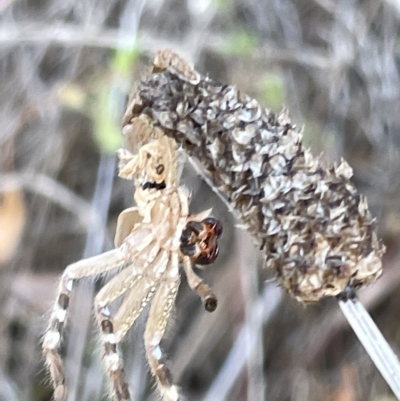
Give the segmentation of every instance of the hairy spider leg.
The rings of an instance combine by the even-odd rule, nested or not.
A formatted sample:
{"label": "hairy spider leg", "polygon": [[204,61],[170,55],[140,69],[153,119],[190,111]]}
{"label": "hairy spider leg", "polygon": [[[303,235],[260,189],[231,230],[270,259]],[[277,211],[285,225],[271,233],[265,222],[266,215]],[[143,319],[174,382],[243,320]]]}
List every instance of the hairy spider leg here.
{"label": "hairy spider leg", "polygon": [[70,295],[73,288],[74,281],[82,278],[100,274],[125,265],[125,255],[122,248],[118,248],[99,255],[85,259],[70,265],[66,268],[61,278],[57,294],[56,301],[53,308],[49,324],[43,339],[42,347],[47,367],[49,371],[54,390],[54,397],[55,401],[65,400],[67,397],[67,391],[61,357],[59,353],[67,318],[67,312],[69,304]]}
{"label": "hairy spider leg", "polygon": [[[131,401],[128,385],[125,376],[123,365],[123,359],[118,346],[126,334],[146,305],[152,298],[157,289],[157,286],[168,264],[169,253],[164,250],[160,250],[158,246],[146,253],[151,258],[141,266],[135,263],[135,267],[134,272],[130,267],[129,272],[123,271],[102,288],[95,298],[95,310],[101,333],[101,342],[104,350],[103,359],[105,367],[110,379],[112,390],[118,401]],[[130,288],[130,292],[113,318],[111,316],[108,305],[119,297]],[[158,252],[157,255],[152,257],[151,252],[155,253],[156,248]],[[140,266],[140,275],[137,270]]]}
{"label": "hairy spider leg", "polygon": [[169,265],[163,276],[159,287],[157,290],[151,305],[145,331],[144,338],[146,354],[152,375],[155,377],[158,389],[164,401],[179,401],[180,399],[178,387],[173,384],[172,377],[169,369],[166,364],[166,359],[161,349],[160,344],[165,332],[170,314],[173,307],[180,283],[179,266],[179,254],[174,252],[170,254]]}
{"label": "hairy spider leg", "polygon": [[[137,253],[142,251],[152,240],[149,229],[145,226],[142,230],[138,230],[129,234],[129,239],[136,243],[135,252],[131,252],[129,244],[124,244],[120,247],[102,254],[82,260],[68,266],[65,270],[61,278],[55,303],[52,312],[49,325],[44,336],[42,346],[43,352],[50,375],[54,390],[54,401],[61,401],[67,399],[67,389],[62,361],[59,352],[67,319],[67,312],[69,304],[70,295],[73,289],[74,281],[86,277],[99,275],[124,266],[128,262],[133,261]],[[141,254],[144,257],[148,256],[148,251]]]}

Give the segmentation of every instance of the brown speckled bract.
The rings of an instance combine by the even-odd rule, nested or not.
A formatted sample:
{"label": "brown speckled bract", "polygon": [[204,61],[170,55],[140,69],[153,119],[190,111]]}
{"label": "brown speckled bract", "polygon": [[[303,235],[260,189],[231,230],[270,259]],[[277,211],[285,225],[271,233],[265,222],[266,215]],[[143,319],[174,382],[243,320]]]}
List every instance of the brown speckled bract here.
{"label": "brown speckled bract", "polygon": [[358,194],[351,180],[352,170],[345,161],[327,168],[302,145],[302,135],[291,123],[286,109],[276,116],[265,109],[254,99],[240,92],[236,87],[218,83],[194,70],[191,64],[169,50],[165,50],[158,53],[155,59],[153,73],[141,82],[125,117],[124,124],[128,124],[135,116],[144,115],[149,117],[153,124],[175,139],[191,155],[199,159],[217,188],[238,212],[245,227],[258,241],[266,256],[266,266],[275,270],[280,284],[299,300],[305,302],[315,302],[325,296],[333,296],[342,292],[347,285],[359,288],[372,282],[381,274],[382,268],[381,258],[385,248],[378,240],[375,230],[375,223],[368,209],[366,199]]}

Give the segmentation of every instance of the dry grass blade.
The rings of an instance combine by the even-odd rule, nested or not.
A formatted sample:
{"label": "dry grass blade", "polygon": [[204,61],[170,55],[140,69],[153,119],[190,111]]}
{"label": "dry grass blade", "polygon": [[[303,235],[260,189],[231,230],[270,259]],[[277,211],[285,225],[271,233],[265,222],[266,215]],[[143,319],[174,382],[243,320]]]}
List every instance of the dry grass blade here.
{"label": "dry grass blade", "polygon": [[345,316],[356,334],[358,338],[365,348],[378,369],[396,396],[400,401],[400,364],[399,360],[368,313],[359,301],[356,298],[355,300],[339,301],[339,305]]}

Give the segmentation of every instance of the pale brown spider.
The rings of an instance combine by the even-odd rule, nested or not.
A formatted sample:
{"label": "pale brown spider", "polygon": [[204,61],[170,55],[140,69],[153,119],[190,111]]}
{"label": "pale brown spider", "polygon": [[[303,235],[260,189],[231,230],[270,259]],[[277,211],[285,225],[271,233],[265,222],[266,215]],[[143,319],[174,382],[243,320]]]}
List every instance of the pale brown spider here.
{"label": "pale brown spider", "polygon": [[[189,193],[186,188],[177,186],[175,142],[163,135],[161,131],[151,127],[146,117],[134,117],[125,133],[129,142],[142,135],[139,141],[143,143],[136,156],[125,150],[120,152],[120,176],[135,181],[135,198],[137,206],[125,210],[119,215],[115,240],[115,249],[70,265],[65,270],[61,278],[49,325],[43,340],[43,351],[54,388],[54,400],[59,401],[67,399],[67,390],[59,351],[70,297],[74,282],[84,277],[99,275],[117,269],[121,270],[98,292],[94,302],[96,318],[101,332],[100,339],[102,344],[104,364],[110,380],[113,394],[118,401],[127,401],[131,399],[123,368],[123,362],[118,346],[147,303],[151,302],[144,338],[146,353],[151,372],[156,379],[158,389],[164,401],[176,401],[180,399],[178,388],[173,383],[160,346],[180,283],[179,265],[183,266],[189,286],[199,294],[207,311],[212,312],[217,308],[217,300],[212,291],[193,270],[194,264],[208,264],[214,261],[218,253],[218,239],[223,231],[219,221],[209,216],[210,210],[194,215],[189,214]],[[125,298],[115,317],[111,316],[108,306],[123,294]]]}

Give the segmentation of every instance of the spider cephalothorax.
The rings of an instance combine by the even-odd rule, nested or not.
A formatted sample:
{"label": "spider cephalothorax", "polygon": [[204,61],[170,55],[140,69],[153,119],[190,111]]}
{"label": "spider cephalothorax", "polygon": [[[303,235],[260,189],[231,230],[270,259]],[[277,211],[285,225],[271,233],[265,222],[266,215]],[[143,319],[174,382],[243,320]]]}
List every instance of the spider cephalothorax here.
{"label": "spider cephalothorax", "polygon": [[[118,401],[131,401],[130,395],[118,346],[147,303],[151,303],[144,339],[146,352],[151,372],[155,377],[159,391],[165,401],[180,401],[178,389],[173,383],[160,346],[180,283],[179,265],[183,267],[189,286],[199,294],[207,311],[212,312],[217,308],[217,300],[212,291],[193,270],[194,264],[208,264],[214,261],[218,253],[218,240],[222,232],[221,222],[209,216],[210,210],[194,215],[189,213],[189,193],[186,188],[177,186],[175,142],[150,126],[147,117],[137,117],[133,114],[125,123],[124,133],[127,137],[131,152],[123,149],[120,153],[120,177],[134,180],[136,207],[128,208],[121,213],[118,219],[115,240],[115,249],[94,257],[82,260],[67,267],[62,276],[50,322],[43,341],[43,350],[54,387],[54,397],[56,401],[67,400],[67,391],[59,351],[71,292],[75,281],[84,277],[99,275],[117,269],[117,274],[100,290],[95,299],[95,312],[101,333],[100,339],[103,347],[103,360],[112,386],[112,392]],[[122,296],[126,296],[115,316],[111,316],[109,305]],[[140,137],[140,146],[133,140]]]}

